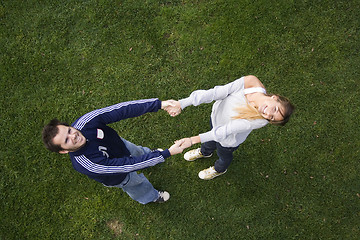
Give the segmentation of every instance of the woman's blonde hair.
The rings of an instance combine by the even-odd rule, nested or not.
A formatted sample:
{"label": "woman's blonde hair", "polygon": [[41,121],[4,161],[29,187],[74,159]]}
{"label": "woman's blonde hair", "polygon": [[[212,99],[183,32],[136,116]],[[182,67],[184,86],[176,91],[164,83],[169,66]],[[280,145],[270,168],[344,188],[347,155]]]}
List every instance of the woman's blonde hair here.
{"label": "woman's blonde hair", "polygon": [[263,117],[257,109],[253,106],[247,103],[247,104],[239,106],[240,107],[235,108],[235,111],[239,114],[231,118],[235,119],[244,119],[251,120],[260,119],[264,119]]}
{"label": "woman's blonde hair", "polygon": [[[268,120],[270,124],[281,126],[283,126],[287,123],[295,108],[293,104],[285,97],[279,95],[273,94],[265,94],[268,96],[274,96],[274,95],[278,97],[277,100],[281,103],[284,108],[284,112],[283,115],[284,119],[280,121],[270,121]],[[237,111],[238,115],[231,118],[236,119],[244,119],[251,120],[260,119],[264,119],[258,110],[254,107],[247,103],[248,104],[242,105],[240,106],[235,109]]]}

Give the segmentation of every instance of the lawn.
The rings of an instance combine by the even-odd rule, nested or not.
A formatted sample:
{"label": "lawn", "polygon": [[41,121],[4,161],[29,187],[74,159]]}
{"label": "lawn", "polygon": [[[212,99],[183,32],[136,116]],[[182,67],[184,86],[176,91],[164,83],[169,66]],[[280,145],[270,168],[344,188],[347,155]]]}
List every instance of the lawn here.
{"label": "lawn", "polygon": [[[81,1],[5,0],[0,2],[0,67],[1,115],[0,188],[0,239],[185,239],[358,239],[360,235],[360,142],[359,133],[360,5],[358,0],[339,1],[335,0],[283,0],[275,1],[225,0],[141,1],[117,0]],[[199,171],[212,165],[216,157],[187,163],[181,154],[168,158],[166,162],[142,171],[156,188],[169,191],[172,197],[167,203],[142,205],[133,201],[119,189],[105,187],[74,170],[68,156],[51,153],[44,148],[41,139],[41,128],[54,117],[70,123],[80,116],[92,110],[124,101],[157,97],[162,100],[184,98],[197,89],[207,89],[230,82],[242,76],[254,74],[263,82],[269,92],[287,96],[294,104],[297,110],[286,127],[267,126],[253,132],[235,153],[235,159],[225,175],[210,181],[200,180],[197,176]],[[211,104],[204,104],[197,107],[188,107],[175,119],[161,111],[122,121],[111,125],[119,134],[132,142],[153,148],[168,148],[174,140],[208,131]]]}

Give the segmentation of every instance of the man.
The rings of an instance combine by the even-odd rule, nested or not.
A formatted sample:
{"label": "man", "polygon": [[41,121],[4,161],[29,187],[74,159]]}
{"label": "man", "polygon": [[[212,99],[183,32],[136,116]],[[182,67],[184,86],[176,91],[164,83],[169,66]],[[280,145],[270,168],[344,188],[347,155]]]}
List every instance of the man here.
{"label": "man", "polygon": [[63,154],[68,153],[72,162],[74,169],[101,183],[106,186],[122,188],[131,198],[143,204],[154,202],[166,202],[170,197],[169,192],[156,190],[143,174],[137,174],[136,171],[152,166],[165,161],[165,158],[175,154],[181,153],[183,150],[180,146],[183,142],[177,142],[168,149],[164,150],[159,149],[151,151],[149,148],[138,146],[120,137],[113,129],[106,125],[118,121],[125,119],[139,116],[148,112],[157,112],[160,108],[164,109],[171,104],[169,101],[161,101],[157,99],[147,99],[143,100],[131,101],[117,104],[90,112],[77,119],[71,126],[54,118],[49,124],[44,127],[42,135],[44,144],[49,150]]}

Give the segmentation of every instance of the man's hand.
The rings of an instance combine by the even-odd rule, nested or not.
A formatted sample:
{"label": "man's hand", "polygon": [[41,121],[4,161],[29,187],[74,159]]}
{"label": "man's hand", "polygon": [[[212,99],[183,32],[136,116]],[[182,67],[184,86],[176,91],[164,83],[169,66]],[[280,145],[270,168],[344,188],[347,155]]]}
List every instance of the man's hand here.
{"label": "man's hand", "polygon": [[161,101],[161,109],[165,110],[166,109],[169,107],[171,107],[175,106],[174,104],[175,100],[170,99],[172,100]]}
{"label": "man's hand", "polygon": [[162,101],[162,109],[163,109],[168,112],[170,116],[174,117],[180,114],[181,112],[181,106],[179,101],[177,101],[170,99],[172,100]]}
{"label": "man's hand", "polygon": [[177,154],[182,153],[182,150],[183,152],[184,148],[180,146],[184,143],[185,140],[182,139],[177,141],[176,140],[175,144],[172,145],[169,149],[170,154],[173,155]]}

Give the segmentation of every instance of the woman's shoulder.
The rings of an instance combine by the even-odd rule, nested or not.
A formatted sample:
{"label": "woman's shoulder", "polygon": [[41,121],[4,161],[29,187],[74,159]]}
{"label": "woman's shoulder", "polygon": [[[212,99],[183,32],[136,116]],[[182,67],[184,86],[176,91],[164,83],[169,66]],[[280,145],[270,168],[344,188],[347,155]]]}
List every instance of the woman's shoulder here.
{"label": "woman's shoulder", "polygon": [[244,77],[244,87],[247,88],[260,87],[265,88],[263,84],[261,82],[256,76],[252,75],[249,75]]}

